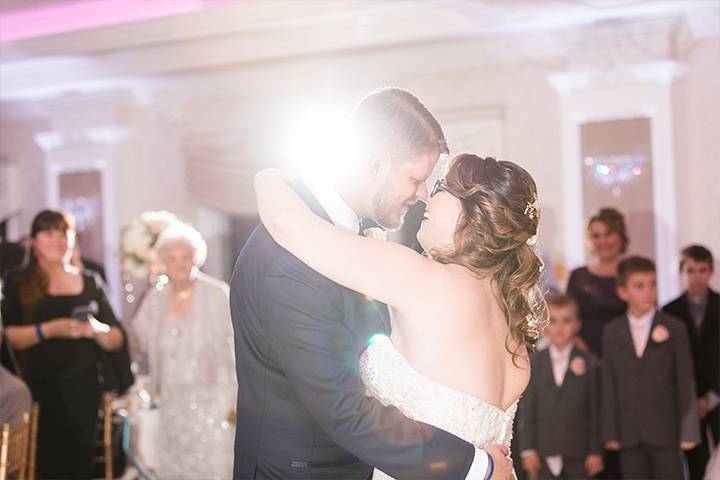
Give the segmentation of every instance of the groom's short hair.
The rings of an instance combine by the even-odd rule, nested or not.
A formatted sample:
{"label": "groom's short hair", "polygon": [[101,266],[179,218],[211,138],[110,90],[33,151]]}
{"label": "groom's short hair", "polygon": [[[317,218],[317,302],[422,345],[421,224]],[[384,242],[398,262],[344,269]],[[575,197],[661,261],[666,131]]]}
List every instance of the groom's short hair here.
{"label": "groom's short hair", "polygon": [[391,151],[404,150],[416,154],[428,152],[449,153],[446,139],[442,128],[437,120],[423,103],[412,93],[396,87],[383,87],[370,93],[359,102],[351,116],[351,128],[356,138],[357,146],[362,153],[368,154],[383,151]]}

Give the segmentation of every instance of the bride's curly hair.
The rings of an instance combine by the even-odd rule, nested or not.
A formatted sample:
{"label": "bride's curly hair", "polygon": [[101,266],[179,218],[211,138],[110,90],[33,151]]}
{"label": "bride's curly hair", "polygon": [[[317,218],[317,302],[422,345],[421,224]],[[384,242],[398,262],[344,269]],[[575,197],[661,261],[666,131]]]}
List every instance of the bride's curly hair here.
{"label": "bride's curly hair", "polygon": [[[538,206],[536,185],[530,174],[515,163],[480,157],[472,154],[461,154],[452,159],[444,183],[448,190],[460,199],[463,212],[459,219],[454,238],[454,248],[447,252],[431,252],[432,258],[442,263],[453,263],[463,265],[481,276],[491,276],[496,296],[507,321],[510,331],[505,345],[514,358],[523,344],[532,350],[547,319],[547,307],[538,285],[543,265],[533,247],[538,230],[540,214]],[[510,336],[518,346],[513,352],[509,344]]]}

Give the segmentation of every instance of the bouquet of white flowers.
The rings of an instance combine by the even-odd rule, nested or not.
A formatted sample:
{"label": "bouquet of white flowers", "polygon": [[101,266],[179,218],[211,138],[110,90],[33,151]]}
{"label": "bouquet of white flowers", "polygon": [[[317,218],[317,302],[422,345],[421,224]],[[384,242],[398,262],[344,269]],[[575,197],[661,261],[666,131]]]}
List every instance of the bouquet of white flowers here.
{"label": "bouquet of white flowers", "polygon": [[140,214],[121,230],[121,254],[122,260],[121,267],[124,276],[140,279],[147,279],[152,274],[157,273],[159,268],[157,251],[155,245],[159,235],[167,227],[181,221],[173,214],[166,211],[151,211]]}

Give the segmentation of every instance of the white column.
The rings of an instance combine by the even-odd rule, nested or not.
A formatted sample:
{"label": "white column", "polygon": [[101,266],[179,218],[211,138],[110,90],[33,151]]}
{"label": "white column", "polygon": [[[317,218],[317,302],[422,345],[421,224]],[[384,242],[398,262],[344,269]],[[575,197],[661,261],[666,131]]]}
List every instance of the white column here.
{"label": "white column", "polygon": [[550,75],[549,80],[560,97],[563,167],[565,264],[571,269],[586,263],[584,232],[581,147],[580,142],[580,126],[588,122],[643,117],[651,119],[651,138],[653,161],[653,203],[658,274],[658,299],[660,304],[672,298],[680,290],[677,272],[678,247],[672,117],[672,82],[685,73],[685,67],[676,61],[661,61],[651,63],[630,65],[606,71],[601,70],[564,72]]}

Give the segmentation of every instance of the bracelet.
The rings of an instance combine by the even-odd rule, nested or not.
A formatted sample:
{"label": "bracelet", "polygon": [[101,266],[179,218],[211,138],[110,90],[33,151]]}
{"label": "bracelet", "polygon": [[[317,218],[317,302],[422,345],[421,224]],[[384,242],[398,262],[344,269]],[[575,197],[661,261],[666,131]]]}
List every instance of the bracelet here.
{"label": "bracelet", "polygon": [[41,328],[41,324],[38,322],[36,322],[35,325],[35,329],[37,337],[39,342],[43,342],[45,339]]}
{"label": "bracelet", "polygon": [[489,467],[489,473],[486,477],[485,476],[486,480],[491,480],[494,472],[494,461],[491,455],[486,451],[484,452],[488,455]]}

